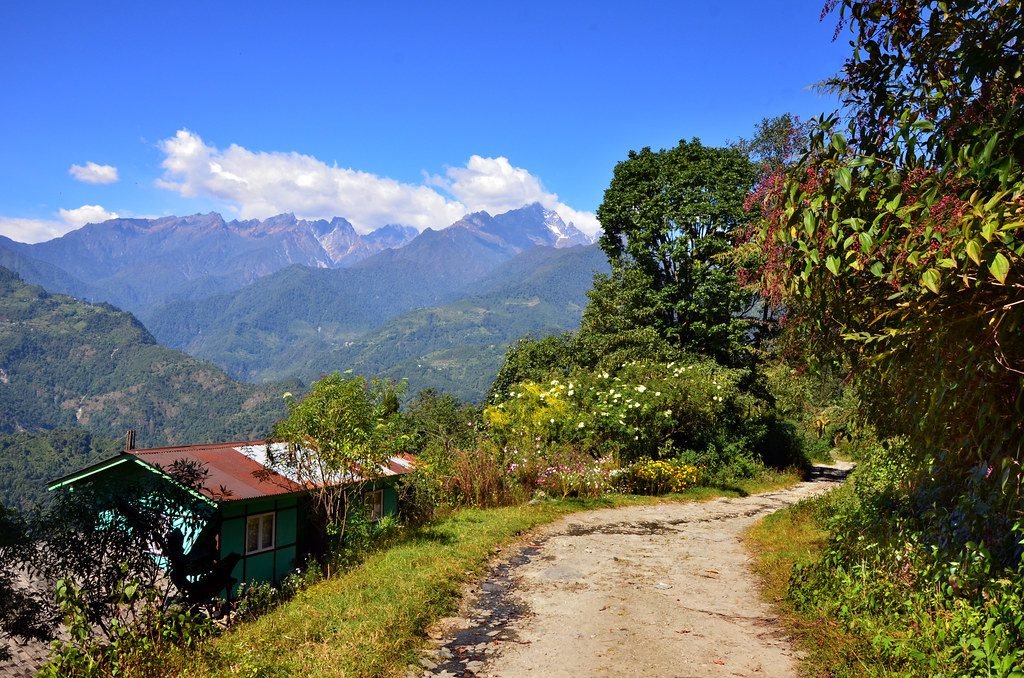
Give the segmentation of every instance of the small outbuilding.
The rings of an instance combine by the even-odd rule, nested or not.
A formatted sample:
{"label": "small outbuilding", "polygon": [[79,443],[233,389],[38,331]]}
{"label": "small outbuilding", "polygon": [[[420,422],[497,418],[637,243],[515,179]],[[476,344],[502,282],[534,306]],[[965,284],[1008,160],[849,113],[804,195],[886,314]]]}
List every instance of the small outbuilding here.
{"label": "small outbuilding", "polygon": [[[195,491],[196,509],[191,516],[181,516],[183,549],[220,563],[231,569],[232,592],[242,583],[266,582],[276,584],[323,541],[307,501],[310,488],[272,468],[269,460],[284,453],[285,444],[253,441],[127,450],[118,455],[51,482],[48,489],[74,488],[76,484],[101,479],[115,488],[120,481],[127,484],[154,473],[157,479],[155,486],[159,488],[162,482],[178,484],[170,471],[175,464],[186,463],[203,469],[202,483]],[[394,480],[414,469],[412,457],[393,456],[386,468],[381,468],[364,492],[372,519],[397,514],[398,498]]]}

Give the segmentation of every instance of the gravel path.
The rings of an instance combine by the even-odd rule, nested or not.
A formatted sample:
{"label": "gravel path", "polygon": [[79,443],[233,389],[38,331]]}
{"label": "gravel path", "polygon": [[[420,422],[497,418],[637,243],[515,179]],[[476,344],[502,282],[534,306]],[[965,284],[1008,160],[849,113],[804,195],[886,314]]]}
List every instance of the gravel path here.
{"label": "gravel path", "polygon": [[423,658],[424,675],[541,676],[786,676],[795,674],[794,650],[759,594],[738,536],[760,518],[787,505],[828,490],[840,482],[846,468],[818,467],[812,480],[784,490],[741,498],[600,510],[567,516],[539,531],[524,546],[516,547],[472,593],[459,617],[440,624],[433,649]]}

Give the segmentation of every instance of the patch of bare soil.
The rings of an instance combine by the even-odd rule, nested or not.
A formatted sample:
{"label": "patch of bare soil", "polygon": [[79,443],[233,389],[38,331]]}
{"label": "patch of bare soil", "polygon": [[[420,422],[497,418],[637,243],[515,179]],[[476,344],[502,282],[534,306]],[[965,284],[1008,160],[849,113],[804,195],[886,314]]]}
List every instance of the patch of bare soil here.
{"label": "patch of bare soil", "polygon": [[794,649],[758,591],[739,535],[763,515],[828,490],[840,483],[848,466],[819,467],[811,480],[782,491],[713,501],[610,509],[570,515],[539,531],[494,568],[487,579],[476,586],[460,617],[444,622],[434,649],[422,661],[425,675],[541,676],[795,676]]}

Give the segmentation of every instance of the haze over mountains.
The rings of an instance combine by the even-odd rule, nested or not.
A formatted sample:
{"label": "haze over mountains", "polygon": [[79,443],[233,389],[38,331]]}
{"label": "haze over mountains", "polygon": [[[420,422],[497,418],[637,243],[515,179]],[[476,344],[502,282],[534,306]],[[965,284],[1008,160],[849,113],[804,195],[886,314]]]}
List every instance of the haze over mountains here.
{"label": "haze over mountains", "polygon": [[134,312],[160,343],[214,363],[238,379],[260,382],[295,377],[310,380],[337,368],[410,379],[411,391],[429,384],[475,400],[483,395],[508,344],[524,334],[562,331],[577,326],[594,271],[608,266],[589,237],[537,203],[499,215],[472,213],[445,229],[416,232],[412,227],[391,225],[361,236],[346,219],[304,220],[287,213],[261,221],[226,221],[218,214],[152,219],[117,219],[88,226],[51,241],[29,245],[0,238],[0,264],[44,288],[93,301],[105,301]]}

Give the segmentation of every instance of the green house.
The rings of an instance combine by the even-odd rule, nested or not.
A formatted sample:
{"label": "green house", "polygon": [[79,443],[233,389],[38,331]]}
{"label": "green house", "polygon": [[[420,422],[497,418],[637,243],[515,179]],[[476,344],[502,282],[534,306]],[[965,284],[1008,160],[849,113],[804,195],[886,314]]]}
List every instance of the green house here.
{"label": "green house", "polygon": [[[269,467],[268,457],[284,452],[283,444],[251,441],[145,449],[130,449],[50,483],[49,489],[71,488],[78,483],[101,479],[115,486],[155,473],[157,489],[162,482],[177,483],[167,471],[177,462],[188,462],[203,468],[205,475],[202,484],[193,494],[197,502],[191,516],[180,516],[185,550],[201,540],[212,545],[211,558],[232,566],[233,592],[240,583],[266,582],[276,584],[308,555],[320,551],[325,540],[310,511],[308,498],[309,488]],[[395,456],[364,492],[373,519],[396,514],[398,506],[395,478],[414,470],[411,457]]]}

